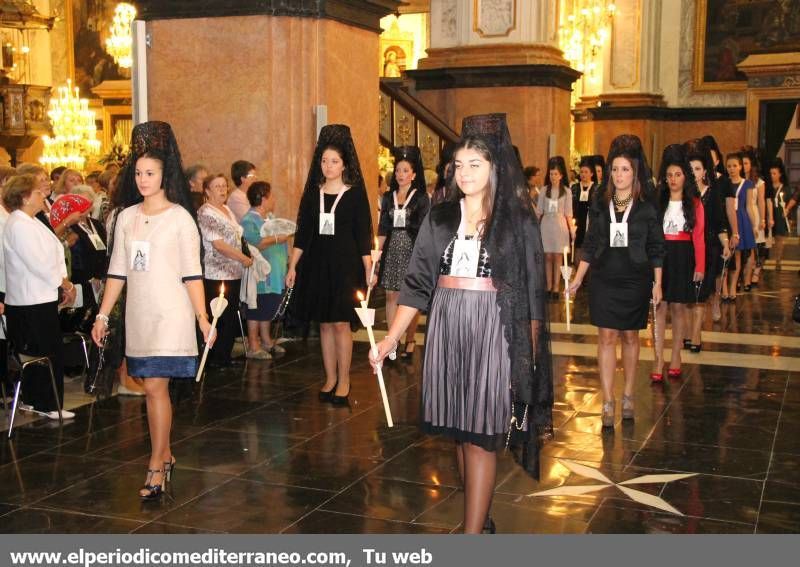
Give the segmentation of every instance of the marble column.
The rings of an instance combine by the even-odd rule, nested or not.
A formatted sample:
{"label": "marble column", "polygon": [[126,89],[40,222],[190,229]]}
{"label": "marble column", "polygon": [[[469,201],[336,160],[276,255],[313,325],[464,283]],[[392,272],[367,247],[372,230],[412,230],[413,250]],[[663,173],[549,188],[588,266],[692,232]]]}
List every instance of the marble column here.
{"label": "marble column", "polygon": [[525,165],[534,164],[543,167],[549,155],[569,155],[570,123],[570,91],[579,73],[571,69],[557,45],[556,36],[557,0],[533,0],[522,2],[511,0],[475,0],[471,2],[456,0],[440,0],[431,4],[431,46],[427,51],[428,57],[420,60],[418,69],[406,73],[414,82],[414,95],[456,131],[460,131],[462,118],[472,114],[503,112],[507,113],[512,139],[519,149]]}
{"label": "marble column", "polygon": [[587,88],[575,109],[575,147],[581,153],[606,153],[612,139],[620,133],[633,133],[641,138],[647,154],[651,161],[662,148],[660,111],[666,106],[660,84],[660,61],[662,0],[616,0],[617,12],[612,25],[610,41],[603,48],[602,83],[600,88]]}
{"label": "marble column", "polygon": [[229,173],[231,162],[242,158],[255,163],[260,178],[270,181],[277,196],[276,215],[294,219],[315,145],[318,125],[315,109],[319,104],[327,107],[327,123],[346,123],[351,128],[368,188],[373,188],[377,176],[379,49],[379,18],[396,8],[396,0],[369,0],[342,12],[342,2],[314,2],[314,9],[287,8],[282,1],[244,0],[234,3],[217,0],[194,2],[139,2],[140,13],[147,22],[149,45],[147,56],[148,119],[169,121],[174,127],[186,165],[202,163],[212,172]]}

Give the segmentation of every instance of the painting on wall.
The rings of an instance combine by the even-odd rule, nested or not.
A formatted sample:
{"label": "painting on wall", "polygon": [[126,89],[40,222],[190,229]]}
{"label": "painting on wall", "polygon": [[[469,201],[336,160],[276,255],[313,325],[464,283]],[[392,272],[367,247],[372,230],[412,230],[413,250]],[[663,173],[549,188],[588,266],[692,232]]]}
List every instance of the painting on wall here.
{"label": "painting on wall", "polygon": [[113,19],[115,8],[118,2],[110,0],[67,0],[66,5],[68,17],[68,38],[73,47],[69,55],[69,69],[74,85],[78,86],[82,97],[95,97],[90,90],[106,80],[119,80],[127,78],[104,48],[110,25]]}
{"label": "painting on wall", "polygon": [[380,38],[381,70],[381,76],[389,78],[398,78],[402,76],[402,72],[411,67],[411,62],[414,46],[414,37],[413,33],[401,30],[398,25],[397,21],[394,21],[388,30],[381,34]]}
{"label": "painting on wall", "polygon": [[746,77],[737,69],[737,65],[749,55],[755,53],[774,53],[800,50],[800,0],[697,0],[695,39],[694,90],[710,90],[745,89]]}

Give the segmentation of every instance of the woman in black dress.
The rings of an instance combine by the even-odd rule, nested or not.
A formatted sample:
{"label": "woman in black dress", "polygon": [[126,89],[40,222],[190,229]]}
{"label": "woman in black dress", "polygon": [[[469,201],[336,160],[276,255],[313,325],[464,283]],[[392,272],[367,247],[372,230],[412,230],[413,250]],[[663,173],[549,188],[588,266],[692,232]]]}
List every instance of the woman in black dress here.
{"label": "woman in black dress", "polygon": [[598,179],[592,156],[585,156],[581,158],[579,166],[579,181],[571,186],[573,205],[573,219],[575,224],[574,235],[574,255],[573,262],[579,257],[586,231],[589,209],[594,197],[598,185],[597,183]]}
{"label": "woman in black dress", "polygon": [[781,267],[785,239],[789,234],[788,205],[792,196],[783,162],[780,158],[776,158],[768,167],[767,184],[767,192],[771,197],[773,204],[773,224],[771,228],[774,239],[775,259],[775,271],[781,271]]}
{"label": "woman in black dress", "polygon": [[[723,207],[723,200],[715,174],[711,153],[701,140],[694,140],[685,144],[688,160],[697,185],[705,216],[706,271],[700,295],[711,299],[712,313],[712,320],[716,322],[721,319],[720,303],[723,263],[729,259],[731,255],[729,244],[727,219]],[[700,352],[702,348],[701,332],[706,310],[706,302],[695,304],[692,314],[692,322],[685,335],[684,346],[693,352]]]}
{"label": "woman in black dress", "polygon": [[668,374],[671,378],[681,378],[681,341],[686,334],[687,306],[702,305],[707,298],[708,288],[702,286],[706,269],[705,214],[703,205],[697,194],[695,179],[682,146],[675,144],[665,147],[662,157],[659,175],[659,211],[665,239],[662,283],[663,301],[657,308],[656,335],[654,368],[650,378],[654,382],[663,382],[663,348],[665,336],[667,309],[670,311],[673,341]]}
{"label": "woman in black dress", "polygon": [[326,380],[319,393],[320,401],[329,401],[337,405],[347,405],[350,388],[350,369],[353,342],[350,324],[356,324],[357,290],[365,290],[371,269],[370,244],[372,230],[370,208],[358,158],[348,125],[328,125],[321,130],[298,212],[297,230],[286,279],[287,288],[296,287],[294,294],[293,316],[303,322],[316,321],[320,323],[320,337]]}
{"label": "woman in black dress", "polygon": [[634,380],[639,357],[639,330],[646,328],[651,297],[656,306],[661,300],[661,287],[664,238],[656,207],[643,193],[651,174],[636,136],[622,135],[614,140],[607,160],[608,168],[606,180],[590,210],[589,226],[584,242],[582,259],[569,291],[574,297],[591,265],[592,271],[589,292],[590,320],[598,328],[598,362],[603,393],[602,423],[604,427],[613,427],[615,419],[614,378],[616,367],[616,344],[622,337],[622,357],[625,379],[622,407],[622,419],[634,419]]}
{"label": "woman in black dress", "polygon": [[[510,443],[521,444],[520,463],[536,477],[539,434],[552,429],[552,375],[546,312],[543,246],[519,161],[513,153],[504,115],[490,115],[465,118],[462,128],[462,139],[456,149],[446,201],[434,206],[422,224],[400,295],[400,307],[386,338],[378,344],[378,354],[369,356],[375,365],[394,349],[408,324],[420,310],[429,312],[422,386],[423,430],[455,439],[457,460],[465,492],[464,532],[494,531],[493,522],[488,517],[496,476],[496,451]],[[466,255],[468,270],[458,272],[458,259]]]}
{"label": "woman in black dress", "polygon": [[[419,149],[415,146],[402,146],[395,150],[395,166],[389,189],[382,198],[378,232],[379,249],[383,250],[378,285],[386,290],[386,308],[387,322],[390,327],[395,317],[400,287],[406,273],[419,227],[430,208],[430,200],[427,194],[423,165]],[[405,339],[406,343],[400,357],[411,358],[415,350],[415,336],[418,317],[406,329]]]}

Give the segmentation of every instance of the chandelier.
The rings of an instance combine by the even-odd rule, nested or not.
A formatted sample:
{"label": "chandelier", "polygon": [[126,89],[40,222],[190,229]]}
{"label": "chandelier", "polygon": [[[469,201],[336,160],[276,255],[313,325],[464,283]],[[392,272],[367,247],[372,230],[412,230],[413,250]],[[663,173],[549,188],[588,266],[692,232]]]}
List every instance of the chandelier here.
{"label": "chandelier", "polygon": [[566,20],[561,22],[559,30],[559,46],[564,53],[564,57],[568,60],[573,68],[584,73],[584,77],[592,81],[597,79],[596,71],[597,65],[596,59],[602,47],[610,37],[610,28],[617,9],[614,3],[601,0],[564,0]]}
{"label": "chandelier", "polygon": [[123,1],[116,6],[114,16],[109,31],[109,36],[106,40],[106,51],[112,56],[119,67],[127,69],[131,68],[132,64],[132,41],[131,24],[137,14],[136,8],[132,5]]}
{"label": "chandelier", "polygon": [[40,162],[49,168],[61,165],[83,171],[87,157],[96,156],[100,150],[100,142],[97,138],[97,134],[95,112],[88,108],[88,99],[80,99],[78,86],[73,88],[69,79],[66,86],[59,87],[56,95],[51,98],[48,112],[54,136],[43,136],[44,150]]}

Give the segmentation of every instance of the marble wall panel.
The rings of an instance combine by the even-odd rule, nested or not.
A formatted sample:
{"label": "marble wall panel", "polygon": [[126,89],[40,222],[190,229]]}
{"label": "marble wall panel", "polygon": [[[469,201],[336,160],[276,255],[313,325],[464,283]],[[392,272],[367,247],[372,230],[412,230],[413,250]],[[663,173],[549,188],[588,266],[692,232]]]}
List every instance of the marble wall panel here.
{"label": "marble wall panel", "polygon": [[375,33],[327,20],[265,16],[162,20],[148,23],[148,30],[152,35],[152,46],[148,53],[148,88],[149,118],[171,121],[178,138],[185,165],[201,162],[212,171],[228,172],[235,159],[247,159],[255,164],[260,177],[271,182],[277,196],[276,215],[289,218],[295,217],[316,140],[315,105],[327,105],[328,123],[348,123],[352,129],[366,180],[374,179],[377,174],[376,152],[378,131],[378,38]]}
{"label": "marble wall panel", "polygon": [[568,91],[552,87],[493,87],[489,88],[469,88],[442,90],[419,91],[415,94],[422,102],[456,131],[460,132],[462,119],[470,115],[497,112],[506,113],[513,142],[518,146],[524,165],[542,165],[548,158],[549,135],[555,134],[554,154],[569,156],[570,119]]}

